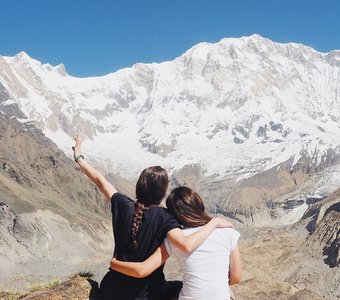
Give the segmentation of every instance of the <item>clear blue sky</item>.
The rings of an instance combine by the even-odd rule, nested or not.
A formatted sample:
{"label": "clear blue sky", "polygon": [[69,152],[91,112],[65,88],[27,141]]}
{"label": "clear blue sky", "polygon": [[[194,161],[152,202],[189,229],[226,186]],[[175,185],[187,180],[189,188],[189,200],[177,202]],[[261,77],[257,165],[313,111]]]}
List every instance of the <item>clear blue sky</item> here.
{"label": "clear blue sky", "polygon": [[340,50],[340,0],[176,0],[13,0],[0,0],[0,55],[13,56],[21,51],[25,51],[32,57],[44,63],[48,62],[53,65],[64,63],[69,74],[80,77],[102,75],[110,73],[124,67],[129,67],[138,62],[159,62],[173,59],[201,41],[216,42],[225,37],[238,37],[257,33],[278,42],[296,42],[308,45],[322,52],[333,50]]}

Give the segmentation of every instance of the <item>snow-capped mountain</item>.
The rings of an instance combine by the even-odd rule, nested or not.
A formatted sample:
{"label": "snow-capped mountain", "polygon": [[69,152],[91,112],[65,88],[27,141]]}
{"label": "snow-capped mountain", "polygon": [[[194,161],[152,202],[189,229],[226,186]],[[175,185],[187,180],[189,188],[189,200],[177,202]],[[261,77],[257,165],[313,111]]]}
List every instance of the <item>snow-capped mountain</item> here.
{"label": "snow-capped mountain", "polygon": [[299,44],[279,44],[258,35],[248,37],[224,39],[215,44],[201,43],[195,46],[176,59],[158,64],[138,64],[101,77],[85,78],[75,78],[68,75],[63,65],[53,66],[36,61],[23,52],[13,57],[0,57],[0,110],[14,114],[19,118],[24,119],[20,111],[29,119],[34,120],[44,133],[66,151],[70,152],[74,134],[78,131],[87,139],[84,145],[84,152],[126,178],[135,179],[141,170],[148,165],[159,164],[174,172],[189,164],[199,165],[205,175],[221,179],[233,177],[239,180],[270,168],[293,157],[295,164],[304,152],[320,162],[323,151],[332,148],[339,154],[340,120],[340,51],[320,53],[309,47]]}

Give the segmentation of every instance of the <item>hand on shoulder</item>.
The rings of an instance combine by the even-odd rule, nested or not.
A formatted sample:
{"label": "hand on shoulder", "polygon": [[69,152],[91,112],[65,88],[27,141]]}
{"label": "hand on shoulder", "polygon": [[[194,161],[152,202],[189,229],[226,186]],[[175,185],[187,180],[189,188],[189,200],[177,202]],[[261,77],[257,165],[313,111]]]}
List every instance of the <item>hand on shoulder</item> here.
{"label": "hand on shoulder", "polygon": [[216,228],[234,228],[234,225],[229,221],[225,218],[223,217],[216,217],[211,220],[215,223]]}

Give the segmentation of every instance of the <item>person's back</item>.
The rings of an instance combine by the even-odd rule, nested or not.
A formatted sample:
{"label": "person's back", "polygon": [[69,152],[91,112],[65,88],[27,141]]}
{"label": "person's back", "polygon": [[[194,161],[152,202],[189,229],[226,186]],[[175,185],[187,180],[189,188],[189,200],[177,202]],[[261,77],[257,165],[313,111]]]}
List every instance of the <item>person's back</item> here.
{"label": "person's back", "polygon": [[[131,234],[130,234],[133,223],[135,211],[135,202],[120,193],[115,193],[112,198],[112,218],[115,242],[115,248],[114,255],[118,260],[136,262],[145,260],[150,254],[154,252],[164,239],[168,231],[179,226],[176,220],[164,208],[158,207],[152,207],[145,210],[139,225],[138,235],[136,237],[137,249],[132,248]],[[148,277],[140,279],[127,276],[112,270],[106,274],[101,283],[101,293],[103,299],[161,299],[160,293],[161,291],[160,287],[165,284],[163,269],[163,265]]]}
{"label": "person's back", "polygon": [[[165,244],[168,254],[174,256],[178,261],[183,273],[183,286],[179,300],[204,300],[209,299],[212,295],[214,300],[225,300],[230,299],[229,287],[228,283],[229,261],[230,253],[234,250],[237,245],[238,239],[240,235],[236,230],[229,228],[223,229],[215,229],[204,243],[192,253],[185,253],[178,249],[165,238]],[[200,229],[200,227],[194,228],[184,228],[186,236]]]}

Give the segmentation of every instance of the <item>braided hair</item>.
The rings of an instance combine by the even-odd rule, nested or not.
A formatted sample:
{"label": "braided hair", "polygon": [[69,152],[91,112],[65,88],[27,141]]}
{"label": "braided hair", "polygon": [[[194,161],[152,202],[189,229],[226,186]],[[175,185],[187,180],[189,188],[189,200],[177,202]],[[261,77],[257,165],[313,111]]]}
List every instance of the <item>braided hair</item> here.
{"label": "braided hair", "polygon": [[131,233],[132,241],[134,250],[136,251],[138,247],[138,244],[136,239],[140,224],[141,224],[142,219],[145,208],[144,204],[140,202],[136,202],[135,205],[135,211],[134,215],[132,228]]}
{"label": "braided hair", "polygon": [[137,182],[136,187],[136,195],[137,201],[135,204],[135,209],[132,226],[131,233],[132,242],[134,251],[137,251],[138,247],[137,236],[144,212],[148,209],[153,206],[158,206],[161,202],[165,195],[168,185],[168,178],[167,173],[164,169],[159,166],[154,166],[146,169],[142,172]]}

